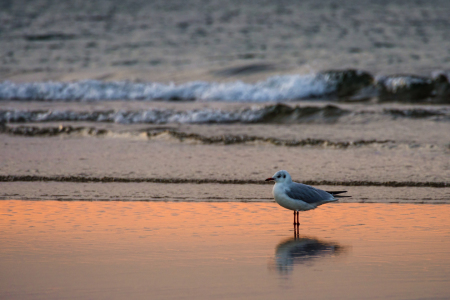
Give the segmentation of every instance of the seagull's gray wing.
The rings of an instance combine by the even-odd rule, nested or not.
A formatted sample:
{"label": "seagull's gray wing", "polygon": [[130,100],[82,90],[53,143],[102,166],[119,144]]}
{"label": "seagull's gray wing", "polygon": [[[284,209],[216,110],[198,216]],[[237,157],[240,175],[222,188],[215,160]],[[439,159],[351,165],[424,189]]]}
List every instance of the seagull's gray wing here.
{"label": "seagull's gray wing", "polygon": [[311,186],[299,183],[293,182],[289,184],[288,189],[286,189],[286,194],[291,198],[297,200],[301,200],[309,204],[326,201],[330,201],[337,200],[333,196],[325,191],[315,188]]}

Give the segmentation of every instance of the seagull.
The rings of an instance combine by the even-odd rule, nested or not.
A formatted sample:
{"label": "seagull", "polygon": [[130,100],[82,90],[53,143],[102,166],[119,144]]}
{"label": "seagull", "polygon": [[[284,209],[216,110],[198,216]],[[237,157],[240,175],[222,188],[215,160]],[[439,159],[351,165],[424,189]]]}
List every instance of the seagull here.
{"label": "seagull", "polygon": [[329,191],[329,192],[315,188],[311,186],[300,183],[293,182],[289,173],[284,170],[280,170],[273,175],[273,177],[268,178],[264,181],[275,181],[275,184],[273,188],[273,196],[278,204],[283,207],[294,211],[294,225],[299,225],[299,211],[305,211],[314,209],[318,206],[330,202],[338,201],[337,197],[351,197],[339,195],[348,191]]}

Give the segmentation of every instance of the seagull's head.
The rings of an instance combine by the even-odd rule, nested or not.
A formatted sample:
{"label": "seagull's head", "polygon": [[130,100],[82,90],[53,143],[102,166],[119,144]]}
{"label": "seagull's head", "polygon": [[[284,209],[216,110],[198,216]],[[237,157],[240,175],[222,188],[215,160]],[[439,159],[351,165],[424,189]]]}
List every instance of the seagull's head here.
{"label": "seagull's head", "polygon": [[290,175],[287,171],[283,170],[280,170],[273,175],[273,177],[268,178],[264,181],[274,181],[277,183],[288,183],[292,182],[291,176]]}

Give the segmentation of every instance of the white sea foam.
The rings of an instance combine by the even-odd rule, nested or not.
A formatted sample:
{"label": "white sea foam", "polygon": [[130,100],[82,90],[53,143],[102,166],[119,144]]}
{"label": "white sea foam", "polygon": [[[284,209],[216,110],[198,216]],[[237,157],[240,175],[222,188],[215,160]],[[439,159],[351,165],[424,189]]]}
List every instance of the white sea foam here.
{"label": "white sea foam", "polygon": [[83,112],[51,110],[47,111],[12,110],[0,111],[0,122],[12,123],[21,122],[48,122],[71,121],[110,122],[126,124],[147,123],[157,124],[166,123],[222,123],[241,122],[246,123],[257,122],[266,114],[266,107],[254,107],[233,111],[228,111],[217,109],[211,109],[176,111],[168,109],[153,109],[138,111],[105,111]]}
{"label": "white sea foam", "polygon": [[410,75],[406,75],[404,76],[379,76],[375,79],[379,84],[383,85],[386,90],[390,92],[395,93],[403,89],[410,89],[413,85],[417,85],[432,84],[432,78],[427,78]]}
{"label": "white sea foam", "polygon": [[387,116],[393,118],[424,118],[437,121],[450,121],[450,109],[443,107],[393,109],[365,110],[353,110],[343,109],[337,106],[326,105],[322,107],[311,106],[293,107],[279,104],[277,105],[268,105],[247,107],[235,110],[228,110],[205,108],[201,109],[187,110],[160,109],[154,108],[145,110],[89,111],[54,110],[22,110],[18,109],[8,110],[0,110],[0,123],[43,122],[61,122],[65,121],[78,122],[106,122],[126,124],[140,124],[144,123],[153,124],[178,123],[182,124],[227,123],[284,122],[321,122],[334,121],[344,116],[354,116],[359,120],[362,115],[372,119],[376,113],[379,117]]}
{"label": "white sea foam", "polygon": [[229,83],[204,82],[198,81],[178,85],[171,83],[167,84],[151,82],[147,83],[117,82],[105,82],[93,80],[66,83],[60,82],[47,82],[15,83],[7,81],[0,83],[0,99],[15,100],[76,101],[125,100],[200,100],[205,101],[212,100],[216,101],[245,102],[283,101],[295,99],[303,99],[323,96],[333,91],[335,86],[322,77],[311,74],[312,75],[291,75],[275,76],[253,84],[238,81]]}

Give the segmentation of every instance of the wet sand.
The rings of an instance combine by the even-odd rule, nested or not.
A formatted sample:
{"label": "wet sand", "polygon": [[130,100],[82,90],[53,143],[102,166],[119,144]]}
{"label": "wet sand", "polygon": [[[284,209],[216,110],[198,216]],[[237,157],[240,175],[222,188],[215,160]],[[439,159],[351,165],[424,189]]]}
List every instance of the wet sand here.
{"label": "wet sand", "polygon": [[[166,124],[135,124],[91,121],[55,122],[19,122],[6,124],[11,131],[0,135],[0,176],[42,176],[109,177],[130,179],[153,178],[180,180],[222,180],[261,181],[280,169],[287,169],[296,181],[317,181],[340,182],[358,181],[367,182],[447,182],[450,177],[450,124],[445,120],[422,117],[404,117],[382,114],[386,111],[404,111],[408,115],[410,109],[424,113],[426,106],[391,104],[376,105],[364,104],[333,104],[340,109],[352,112],[337,119],[315,117],[309,120],[290,123],[288,117],[267,123],[197,124],[171,122]],[[176,111],[194,111],[201,108],[214,110],[234,111],[248,108],[248,104],[211,102],[206,103],[140,102],[110,102],[88,103],[5,102],[0,104],[0,109],[44,111],[119,111],[123,110],[138,111],[149,109],[168,109]],[[301,107],[325,107],[330,103],[314,103],[304,101],[288,104]],[[447,111],[445,106],[432,106],[437,110]],[[46,132],[56,132],[52,136]]]}
{"label": "wet sand", "polygon": [[[0,200],[7,200],[11,199],[22,200],[101,201],[144,201],[157,202],[161,201],[194,202],[263,202],[270,203],[274,202],[272,194],[272,184],[256,183],[252,184],[244,183],[240,184],[208,183],[166,183],[144,182],[57,182],[49,181],[45,182],[39,181],[19,182],[0,182]],[[386,186],[359,186],[355,185],[345,186],[334,185],[330,186],[316,185],[316,187],[326,190],[347,190],[352,197],[339,199],[339,203],[405,203],[428,204],[450,204],[450,189],[446,188],[405,186],[398,187]]]}
{"label": "wet sand", "polygon": [[125,143],[121,138],[43,138],[11,137],[2,135],[0,153],[2,158],[0,175],[78,176],[83,177],[99,177],[108,176],[126,178],[212,179],[229,180],[233,179],[246,180],[263,180],[280,169],[287,169],[297,181],[316,180],[345,181],[382,181],[447,182],[450,177],[449,172],[448,150],[441,148],[420,147],[401,145],[396,148],[380,145],[343,149],[316,147],[279,147],[271,145],[207,145],[199,143],[183,143],[168,136],[155,140],[150,140],[145,136],[141,139],[127,139]]}
{"label": "wet sand", "polygon": [[299,238],[295,239],[290,212],[272,203],[256,203],[154,202],[22,201],[0,201],[0,298],[5,299],[138,299],[299,299],[423,299],[444,299],[449,295],[450,240],[449,205],[335,203],[301,214]]}

